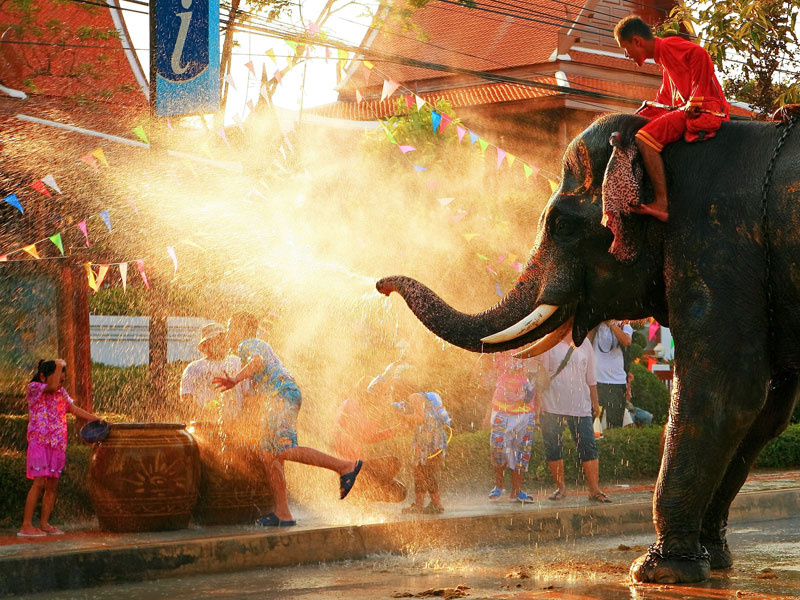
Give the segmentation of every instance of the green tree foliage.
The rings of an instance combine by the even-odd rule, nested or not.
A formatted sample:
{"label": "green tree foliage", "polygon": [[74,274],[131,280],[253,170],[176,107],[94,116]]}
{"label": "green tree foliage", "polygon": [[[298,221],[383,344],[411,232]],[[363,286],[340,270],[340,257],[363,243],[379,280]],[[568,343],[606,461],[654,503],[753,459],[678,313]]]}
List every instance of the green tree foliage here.
{"label": "green tree foliage", "polygon": [[730,98],[751,104],[766,115],[782,105],[800,101],[800,80],[797,75],[798,64],[795,58],[798,41],[796,26],[800,5],[800,0],[765,0],[754,2],[747,0],[723,0],[710,3],[698,0],[690,0],[674,6],[668,21],[662,25],[662,33],[679,33],[682,27],[691,30],[695,28],[703,33],[700,40],[719,69],[725,73],[723,85],[726,93]]}

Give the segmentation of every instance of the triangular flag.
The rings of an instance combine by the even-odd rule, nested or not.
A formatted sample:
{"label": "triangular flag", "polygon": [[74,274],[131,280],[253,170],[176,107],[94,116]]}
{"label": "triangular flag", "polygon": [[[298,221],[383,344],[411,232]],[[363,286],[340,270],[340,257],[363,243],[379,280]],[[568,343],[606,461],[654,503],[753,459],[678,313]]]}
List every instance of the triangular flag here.
{"label": "triangular flag", "polygon": [[228,140],[227,136],[223,127],[220,127],[216,132],[218,136],[222,138],[225,142],[228,147],[230,147],[230,144]]}
{"label": "triangular flag", "polygon": [[1,256],[0,257],[0,262],[4,262],[8,261],[8,257],[7,255],[3,255]]}
{"label": "triangular flag", "polygon": [[127,271],[128,267],[127,263],[121,263],[117,266],[119,266],[120,274],[124,293],[126,291],[127,279]]}
{"label": "triangular flag", "polygon": [[269,95],[268,90],[266,84],[262,84],[261,88],[260,89],[260,94],[262,98],[264,98],[265,101],[269,102]]}
{"label": "triangular flag", "polygon": [[364,101],[363,97],[359,90],[357,88],[355,92],[357,103],[360,103]]}
{"label": "triangular flag", "polygon": [[49,237],[50,241],[59,249],[62,256],[64,255],[63,245],[60,232]]}
{"label": "triangular flag", "polygon": [[46,185],[53,189],[60,194],[62,193],[53,175],[50,174],[41,179]]}
{"label": "triangular flag", "polygon": [[391,79],[387,80],[384,80],[381,96],[381,101],[390,97],[397,89],[400,85],[399,83]]}
{"label": "triangular flag", "polygon": [[276,66],[277,64],[276,57],[273,49],[268,49],[265,53],[273,62]]}
{"label": "triangular flag", "polygon": [[409,145],[399,145],[398,148],[404,155],[408,152],[416,150],[417,149],[413,146]]}
{"label": "triangular flag", "polygon": [[486,256],[482,254],[478,253],[476,253],[476,256],[480,259],[485,261],[489,261],[489,258]]}
{"label": "triangular flag", "polygon": [[137,267],[145,287],[149,290],[150,286],[147,278],[145,272],[143,259],[137,259],[136,261]]}
{"label": "triangular flag", "polygon": [[526,179],[531,177],[532,173],[533,173],[533,169],[528,165],[526,163],[522,163],[522,164]]}
{"label": "triangular flag", "polygon": [[238,113],[234,113],[232,116],[234,122],[238,127],[244,134],[243,121],[241,117]]}
{"label": "triangular flag", "polygon": [[310,33],[314,34],[318,34],[320,33],[320,29],[318,25],[312,21],[309,21],[308,26],[307,24],[306,30]]}
{"label": "triangular flag", "polygon": [[94,272],[91,267],[91,264],[87,262],[88,263],[84,263],[84,267],[87,274],[88,282],[89,287],[96,293],[98,289]]}
{"label": "triangular flag", "polygon": [[481,150],[482,154],[485,154],[485,152],[488,147],[489,143],[485,140],[481,138],[478,140]]}
{"label": "triangular flag", "polygon": [[234,91],[238,91],[233,78],[231,74],[229,73],[225,75],[224,80],[226,82],[232,87]]}
{"label": "triangular flag", "polygon": [[506,156],[506,161],[508,162],[509,168],[512,166],[515,161],[516,157],[514,155],[507,153]]}
{"label": "triangular flag", "polygon": [[166,250],[169,255],[172,259],[174,266],[174,276],[177,275],[178,263],[178,262],[174,247],[170,246],[167,246]]}
{"label": "triangular flag", "polygon": [[404,94],[403,97],[405,100],[407,109],[410,110],[414,105],[414,100],[412,95],[410,94]]}
{"label": "triangular flag", "polygon": [[246,104],[248,108],[251,112],[253,111],[255,107],[252,99],[249,99]]}
{"label": "triangular flag", "polygon": [[439,127],[441,122],[441,115],[438,111],[433,110],[431,114],[433,133],[437,133]]}
{"label": "triangular flag", "polygon": [[467,211],[462,209],[459,209],[455,215],[451,217],[451,222],[456,223],[463,219],[467,215]]}
{"label": "triangular flag", "polygon": [[149,140],[142,125],[139,125],[132,129],[132,132],[144,142],[144,143],[149,144]]}
{"label": "triangular flag", "polygon": [[87,228],[87,224],[86,220],[82,220],[84,221],[79,222],[77,226],[82,232],[85,238],[86,246],[90,248],[90,243],[89,241]]}
{"label": "triangular flag", "polygon": [[474,145],[476,141],[480,140],[479,136],[470,130],[469,129],[470,143],[472,145]]}
{"label": "triangular flag", "polygon": [[253,61],[251,60],[244,64],[252,74],[255,79],[256,75],[256,74]]}
{"label": "triangular flag", "polygon": [[516,261],[517,257],[515,254],[511,253],[510,255],[509,253],[508,259],[509,263],[513,263]]}
{"label": "triangular flag", "polygon": [[325,46],[325,61],[327,65],[329,59],[331,58],[332,54],[330,47]]}
{"label": "triangular flag", "polygon": [[98,214],[105,224],[109,232],[113,231],[112,230],[109,212],[108,210],[103,210],[98,213]]}
{"label": "triangular flag", "polygon": [[548,178],[549,185],[550,183],[551,192],[555,192],[558,188],[559,187],[559,183],[553,180],[549,179]]}
{"label": "triangular flag", "polygon": [[91,167],[96,170],[98,170],[98,166],[96,158],[92,155],[94,154],[90,152],[82,156],[80,160],[84,162]]}
{"label": "triangular flag", "polygon": [[416,171],[419,172],[427,171],[428,169],[422,166],[417,165],[413,165]]}
{"label": "triangular flag", "polygon": [[286,40],[286,44],[296,53],[298,44],[297,43],[297,42],[289,40]]}
{"label": "triangular flag", "polygon": [[40,257],[37,251],[35,243],[22,248],[22,250],[37,259],[41,258]]}
{"label": "triangular flag", "polygon": [[466,132],[466,129],[458,125],[456,125],[456,127],[458,138],[459,143],[461,143]]}
{"label": "triangular flag", "polygon": [[499,148],[497,148],[497,168],[499,169],[502,164],[504,159],[505,159],[506,153],[505,151]]}
{"label": "triangular flag", "polygon": [[173,130],[174,128],[172,124],[170,119],[168,117],[167,119],[167,125],[170,130]]}
{"label": "triangular flag", "polygon": [[447,197],[449,198],[439,198],[438,201],[442,207],[446,206],[456,199],[452,197]]}
{"label": "triangular flag", "polygon": [[488,265],[486,265],[486,268],[490,273],[496,277],[498,275],[496,271],[491,267]]}
{"label": "triangular flag", "polygon": [[337,53],[339,68],[343,69],[345,67],[346,63],[349,58],[349,52],[341,49],[337,49]]}
{"label": "triangular flag", "polygon": [[110,264],[101,264],[99,267],[98,272],[95,283],[98,291],[102,283],[106,276],[110,267]]}
{"label": "triangular flag", "polygon": [[463,234],[463,236],[468,242],[470,241],[479,235],[478,233],[465,233],[467,234]]}
{"label": "triangular flag", "polygon": [[498,264],[502,264],[506,257],[505,255],[501,254],[499,255],[498,256]]}
{"label": "triangular flag", "polygon": [[126,199],[126,201],[138,217],[139,213],[138,207],[135,201],[131,199]]}
{"label": "triangular flag", "polygon": [[521,262],[517,261],[513,263],[513,267],[520,273],[524,272],[523,271],[523,266]]}
{"label": "triangular flag", "polygon": [[11,194],[2,199],[6,202],[19,210],[24,215],[24,210],[18,199],[17,194]]}
{"label": "triangular flag", "polygon": [[660,329],[660,324],[656,321],[651,321],[648,327],[648,341],[653,340]]}
{"label": "triangular flag", "polygon": [[415,99],[417,110],[419,111],[426,103],[424,99],[417,95],[415,95]]}
{"label": "triangular flag", "polygon": [[52,196],[42,180],[36,180],[30,184],[31,187],[40,193],[52,199]]}
{"label": "triangular flag", "polygon": [[282,74],[280,69],[277,69],[273,75],[273,79],[275,79],[277,83],[281,83],[282,78]]}
{"label": "triangular flag", "polygon": [[499,282],[496,282],[496,286],[495,289],[498,296],[503,297],[503,293],[500,285]]}
{"label": "triangular flag", "polygon": [[91,152],[91,153],[100,163],[109,168],[109,164],[106,158],[104,152],[102,148],[98,148]]}
{"label": "triangular flag", "polygon": [[442,113],[441,118],[441,122],[440,133],[442,133],[453,120],[453,118],[448,115]]}
{"label": "triangular flag", "polygon": [[362,64],[368,69],[371,70],[375,67],[374,66],[370,61],[364,60]]}

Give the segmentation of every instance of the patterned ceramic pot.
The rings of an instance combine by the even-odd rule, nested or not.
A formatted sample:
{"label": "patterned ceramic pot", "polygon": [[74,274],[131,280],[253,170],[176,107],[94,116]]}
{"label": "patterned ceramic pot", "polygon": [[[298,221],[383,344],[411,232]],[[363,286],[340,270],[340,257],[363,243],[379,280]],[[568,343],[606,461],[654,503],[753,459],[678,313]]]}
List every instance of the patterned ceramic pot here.
{"label": "patterned ceramic pot", "polygon": [[196,522],[209,525],[251,523],[260,515],[271,512],[274,508],[272,491],[268,483],[265,469],[259,457],[252,449],[253,445],[236,440],[215,423],[200,422],[191,424],[189,429],[198,445],[201,469],[200,494],[193,515]]}
{"label": "patterned ceramic pot", "polygon": [[114,532],[160,531],[186,528],[197,500],[200,477],[200,470],[197,445],[182,423],[131,423],[127,424],[112,424],[109,435],[103,442],[94,446],[90,459],[88,489],[101,529]]}

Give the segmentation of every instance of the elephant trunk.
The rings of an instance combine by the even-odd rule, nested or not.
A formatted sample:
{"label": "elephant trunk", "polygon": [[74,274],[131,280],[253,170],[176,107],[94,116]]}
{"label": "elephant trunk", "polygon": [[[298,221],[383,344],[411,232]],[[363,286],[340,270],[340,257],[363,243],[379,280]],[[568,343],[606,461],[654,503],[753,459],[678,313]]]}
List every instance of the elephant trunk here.
{"label": "elephant trunk", "polygon": [[[442,339],[454,345],[474,352],[494,352],[517,348],[555,329],[565,318],[554,318],[545,322],[540,310],[537,316],[532,315],[538,295],[538,285],[527,271],[513,289],[495,306],[481,313],[472,315],[456,311],[428,287],[410,277],[394,276],[381,279],[375,284],[378,291],[388,296],[392,292],[399,293],[415,315],[429,330]],[[519,324],[527,318],[527,329],[520,325],[512,336],[502,336],[497,343],[488,343],[484,339]],[[554,312],[557,317],[562,310],[550,306],[554,311],[544,310],[545,314]],[[538,322],[532,323],[531,317],[540,318]]]}

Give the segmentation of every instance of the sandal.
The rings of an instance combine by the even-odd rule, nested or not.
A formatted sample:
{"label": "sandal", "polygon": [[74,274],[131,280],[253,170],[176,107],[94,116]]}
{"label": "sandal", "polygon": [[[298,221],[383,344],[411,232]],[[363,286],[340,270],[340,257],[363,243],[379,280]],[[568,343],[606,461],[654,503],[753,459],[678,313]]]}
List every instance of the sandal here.
{"label": "sandal", "polygon": [[566,496],[566,492],[563,491],[559,489],[558,489],[554,492],[549,496],[548,495],[548,500],[553,501],[559,501],[563,500]]}
{"label": "sandal", "polygon": [[340,476],[340,499],[344,499],[350,492],[361,469],[363,464],[362,460],[358,459],[354,470],[350,472]]}
{"label": "sandal", "polygon": [[512,501],[521,503],[522,504],[529,503],[533,503],[535,500],[535,498],[529,494],[521,490],[518,495],[513,498],[512,497]]}
{"label": "sandal", "polygon": [[33,532],[29,532],[17,531],[17,537],[26,538],[44,537],[47,535],[44,531],[34,528]]}
{"label": "sandal", "polygon": [[415,503],[413,503],[407,507],[406,507],[401,510],[402,514],[421,514],[424,512],[424,508],[419,505]]}
{"label": "sandal", "polygon": [[612,503],[612,500],[603,492],[598,492],[597,494],[591,495],[588,498],[590,502],[603,503],[603,504],[608,503]]}
{"label": "sandal", "polygon": [[64,531],[61,530],[56,527],[52,526],[48,526],[46,527],[42,527],[39,529],[49,535],[63,535]]}
{"label": "sandal", "polygon": [[425,514],[443,514],[444,510],[443,506],[438,506],[430,503],[421,511]]}
{"label": "sandal", "polygon": [[255,522],[256,525],[267,527],[288,527],[297,525],[295,520],[281,520],[274,512],[260,516]]}
{"label": "sandal", "polygon": [[498,500],[502,495],[504,490],[498,487],[494,487],[489,493],[488,497],[490,501]]}

